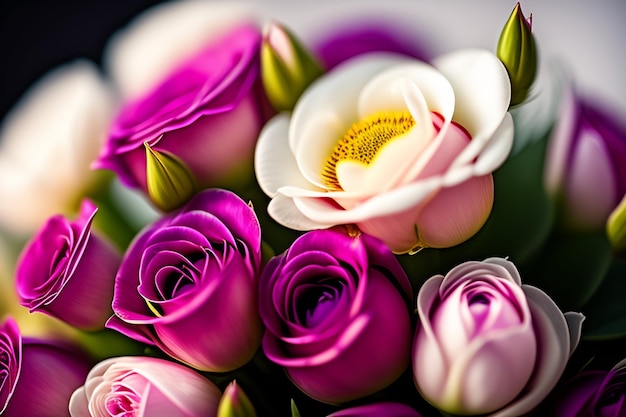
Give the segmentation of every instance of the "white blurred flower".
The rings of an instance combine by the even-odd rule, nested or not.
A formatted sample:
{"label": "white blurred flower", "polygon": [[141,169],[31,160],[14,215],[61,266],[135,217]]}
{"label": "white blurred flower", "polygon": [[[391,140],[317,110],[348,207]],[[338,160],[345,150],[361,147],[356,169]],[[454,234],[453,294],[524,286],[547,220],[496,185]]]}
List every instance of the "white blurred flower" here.
{"label": "white blurred flower", "polygon": [[137,17],[127,27],[113,36],[105,52],[105,63],[109,74],[116,84],[123,98],[137,97],[148,91],[158,83],[179,64],[213,40],[224,34],[238,23],[255,22],[254,9],[248,4],[237,1],[180,0],[153,7]]}
{"label": "white blurred flower", "polygon": [[9,113],[0,127],[0,227],[19,235],[29,234],[37,230],[49,216],[59,213],[66,213],[76,205],[81,195],[94,180],[96,175],[90,168],[90,164],[96,157],[103,142],[112,116],[114,103],[112,94],[93,63],[81,60],[58,68],[47,74],[34,84]]}

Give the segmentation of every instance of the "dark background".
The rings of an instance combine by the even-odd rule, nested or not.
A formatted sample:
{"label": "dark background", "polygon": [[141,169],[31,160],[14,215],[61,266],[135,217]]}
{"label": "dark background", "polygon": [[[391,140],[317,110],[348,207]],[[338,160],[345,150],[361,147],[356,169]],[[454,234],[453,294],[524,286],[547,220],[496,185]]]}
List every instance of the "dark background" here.
{"label": "dark background", "polygon": [[122,27],[141,11],[164,1],[160,0],[57,0],[0,0],[0,122],[13,104],[18,100],[31,84],[37,80],[49,70],[78,58],[87,58],[100,65],[104,47],[111,34]]}

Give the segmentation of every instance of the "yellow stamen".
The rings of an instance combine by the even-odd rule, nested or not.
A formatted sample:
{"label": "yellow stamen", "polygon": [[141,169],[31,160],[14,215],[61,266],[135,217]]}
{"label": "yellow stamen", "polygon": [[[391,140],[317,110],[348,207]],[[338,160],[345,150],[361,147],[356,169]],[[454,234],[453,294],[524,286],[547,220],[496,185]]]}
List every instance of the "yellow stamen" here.
{"label": "yellow stamen", "polygon": [[343,138],[339,141],[326,161],[322,174],[325,184],[332,190],[343,190],[337,178],[336,167],[338,162],[348,160],[360,162],[368,166],[382,147],[391,140],[408,132],[416,123],[408,111],[401,112],[381,112],[363,119],[352,125]]}

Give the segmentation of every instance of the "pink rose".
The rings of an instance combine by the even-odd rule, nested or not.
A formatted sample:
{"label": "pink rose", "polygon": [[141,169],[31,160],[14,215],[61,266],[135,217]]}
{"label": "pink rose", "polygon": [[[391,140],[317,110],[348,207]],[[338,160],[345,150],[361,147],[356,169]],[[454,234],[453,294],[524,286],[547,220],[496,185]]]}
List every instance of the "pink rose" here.
{"label": "pink rose", "polygon": [[198,373],[182,365],[161,359],[146,357],[114,357],[98,363],[89,373],[83,386],[74,391],[69,402],[70,416],[75,417],[134,416],[139,417],[166,416],[211,417],[215,416],[221,394],[218,388],[210,381]]}
{"label": "pink rose", "polygon": [[446,413],[499,416],[520,416],[531,410],[545,398],[561,376],[571,353],[578,343],[583,315],[574,313],[562,313],[550,298],[537,288],[522,284],[518,271],[510,261],[500,258],[491,258],[481,262],[466,262],[454,268],[445,276],[438,275],[431,278],[422,286],[417,299],[417,309],[421,323],[415,335],[413,350],[413,373],[418,390],[431,403]]}

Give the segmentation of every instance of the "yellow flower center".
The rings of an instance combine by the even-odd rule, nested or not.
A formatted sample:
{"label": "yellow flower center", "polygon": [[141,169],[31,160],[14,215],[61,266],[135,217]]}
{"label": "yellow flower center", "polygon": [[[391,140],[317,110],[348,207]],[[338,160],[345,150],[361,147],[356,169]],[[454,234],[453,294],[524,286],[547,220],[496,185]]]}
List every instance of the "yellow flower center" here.
{"label": "yellow flower center", "polygon": [[406,133],[415,125],[415,121],[408,111],[400,112],[381,112],[365,118],[353,124],[344,136],[337,144],[325,163],[322,174],[325,183],[330,190],[338,191],[343,190],[337,177],[336,167],[339,162],[350,160],[369,165],[382,147],[393,139]]}

